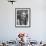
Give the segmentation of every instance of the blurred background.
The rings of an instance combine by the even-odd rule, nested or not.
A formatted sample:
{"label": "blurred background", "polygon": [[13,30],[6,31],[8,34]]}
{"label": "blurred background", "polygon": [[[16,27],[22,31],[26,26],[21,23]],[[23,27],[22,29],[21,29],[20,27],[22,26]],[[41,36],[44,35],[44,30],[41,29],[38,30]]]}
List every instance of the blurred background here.
{"label": "blurred background", "polygon": [[[14,39],[18,38],[18,33],[20,32],[24,32],[30,35],[28,36],[31,37],[32,40],[35,40],[40,42],[42,39],[42,41],[46,41],[46,1],[44,0],[17,0],[13,5],[9,2],[7,1],[9,0],[0,0],[0,41],[5,41],[16,40]],[[31,27],[29,28],[16,28],[15,25],[15,8],[31,8],[31,21],[30,19],[31,23]],[[25,40],[26,40],[26,39],[25,38]]]}

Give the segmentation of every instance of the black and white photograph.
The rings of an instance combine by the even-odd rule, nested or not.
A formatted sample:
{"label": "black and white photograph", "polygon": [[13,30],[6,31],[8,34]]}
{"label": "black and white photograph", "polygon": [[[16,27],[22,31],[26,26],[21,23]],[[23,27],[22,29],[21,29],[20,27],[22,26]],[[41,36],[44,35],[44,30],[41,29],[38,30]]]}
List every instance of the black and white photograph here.
{"label": "black and white photograph", "polygon": [[30,16],[31,16],[30,12],[30,8],[16,8],[15,11],[16,12],[15,15],[15,24],[16,22],[15,26],[18,27],[30,27]]}

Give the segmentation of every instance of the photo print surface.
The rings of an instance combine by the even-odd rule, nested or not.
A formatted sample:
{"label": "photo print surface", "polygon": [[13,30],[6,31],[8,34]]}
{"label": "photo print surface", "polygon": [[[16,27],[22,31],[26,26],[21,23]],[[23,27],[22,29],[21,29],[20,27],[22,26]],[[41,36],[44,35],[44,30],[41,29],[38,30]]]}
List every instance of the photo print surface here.
{"label": "photo print surface", "polygon": [[30,15],[31,17],[30,12],[30,8],[16,8],[15,11],[16,12],[15,17],[16,18],[15,21],[16,19],[15,24],[16,22],[15,26],[18,27],[29,27],[30,25]]}

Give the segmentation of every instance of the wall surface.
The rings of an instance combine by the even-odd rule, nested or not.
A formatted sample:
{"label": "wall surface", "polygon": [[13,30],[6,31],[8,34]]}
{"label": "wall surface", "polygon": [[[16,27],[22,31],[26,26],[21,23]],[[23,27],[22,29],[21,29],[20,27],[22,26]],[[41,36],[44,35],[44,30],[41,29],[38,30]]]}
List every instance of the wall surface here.
{"label": "wall surface", "polygon": [[[44,0],[17,0],[16,3],[13,4],[13,5],[9,2],[7,1],[9,0],[0,0],[0,41],[5,40],[15,40],[19,32],[23,32],[27,33],[31,35],[31,37],[30,35],[31,39],[39,41],[44,40],[42,41],[46,40],[46,3],[45,5],[46,1]],[[31,27],[29,28],[16,28],[15,25],[15,8],[31,8]]]}

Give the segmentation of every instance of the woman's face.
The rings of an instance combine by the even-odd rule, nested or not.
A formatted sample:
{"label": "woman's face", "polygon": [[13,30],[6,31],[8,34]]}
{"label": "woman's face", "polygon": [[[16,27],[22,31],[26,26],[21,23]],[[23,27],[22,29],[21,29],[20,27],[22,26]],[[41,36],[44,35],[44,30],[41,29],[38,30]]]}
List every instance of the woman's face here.
{"label": "woman's face", "polygon": [[21,18],[25,18],[26,16],[25,12],[24,14],[23,12],[21,15]]}

